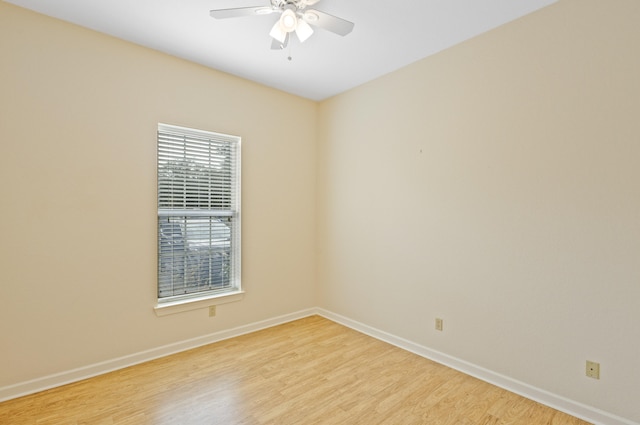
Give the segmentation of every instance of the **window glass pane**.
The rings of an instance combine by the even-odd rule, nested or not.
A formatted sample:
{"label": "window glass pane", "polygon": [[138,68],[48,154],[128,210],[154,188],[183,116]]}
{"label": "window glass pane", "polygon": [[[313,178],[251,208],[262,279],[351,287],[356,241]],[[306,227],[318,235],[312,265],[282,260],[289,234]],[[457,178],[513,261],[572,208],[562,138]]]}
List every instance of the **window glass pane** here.
{"label": "window glass pane", "polygon": [[158,299],[162,301],[240,289],[240,275],[239,156],[239,138],[160,124],[158,128]]}
{"label": "window glass pane", "polygon": [[231,256],[231,237],[233,225],[233,217],[160,217],[158,230],[160,237],[159,262],[159,298],[226,289],[232,287],[231,274],[232,269]]}

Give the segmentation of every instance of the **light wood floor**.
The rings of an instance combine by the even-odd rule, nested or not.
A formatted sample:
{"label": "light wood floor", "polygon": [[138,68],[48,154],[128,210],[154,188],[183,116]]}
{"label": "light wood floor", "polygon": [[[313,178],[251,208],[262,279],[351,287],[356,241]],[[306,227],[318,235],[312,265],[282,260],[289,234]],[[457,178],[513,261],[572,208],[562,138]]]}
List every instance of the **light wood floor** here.
{"label": "light wood floor", "polygon": [[189,351],[22,398],[0,403],[0,423],[13,425],[32,424],[136,424],[226,424],[318,424],[409,425],[419,424],[494,425],[521,424],[585,425],[582,421],[349,329],[320,317],[315,316]]}

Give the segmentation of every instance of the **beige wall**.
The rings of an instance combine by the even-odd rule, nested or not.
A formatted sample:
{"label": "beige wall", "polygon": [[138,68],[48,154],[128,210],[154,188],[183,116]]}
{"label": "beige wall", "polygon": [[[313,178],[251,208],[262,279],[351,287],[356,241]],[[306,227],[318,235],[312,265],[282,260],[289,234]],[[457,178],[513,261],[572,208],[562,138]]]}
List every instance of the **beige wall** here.
{"label": "beige wall", "polygon": [[[634,0],[563,0],[550,7],[322,103],[319,112],[319,281],[319,305],[326,309],[539,388],[640,422],[640,143],[640,3]],[[584,377],[585,360],[600,361],[602,378],[598,381]],[[434,317],[444,318],[444,332],[434,331]]]}
{"label": "beige wall", "polygon": [[[314,306],[315,224],[315,185],[316,103],[298,98],[0,2],[0,173],[3,184],[0,213],[0,388],[9,385],[285,314]],[[161,122],[239,135],[243,138],[243,282],[247,297],[241,302],[219,305],[216,318],[209,318],[206,309],[157,318],[154,312],[156,289],[156,123]],[[287,128],[280,126],[282,113],[296,110],[296,120],[287,120]]]}
{"label": "beige wall", "polygon": [[[0,177],[5,182],[0,199],[0,387],[317,306],[570,399],[639,421],[640,287],[640,140],[640,52],[640,5],[634,0],[562,0],[553,6],[320,104],[307,101],[58,21],[0,2]],[[245,301],[219,306],[215,319],[200,310],[158,318],[154,314],[156,270],[155,132],[158,121],[243,136],[243,276]],[[583,377],[586,359],[602,363],[602,377],[598,382]],[[280,128],[280,114],[295,109],[297,119]],[[444,333],[433,331],[434,317],[444,318]]]}

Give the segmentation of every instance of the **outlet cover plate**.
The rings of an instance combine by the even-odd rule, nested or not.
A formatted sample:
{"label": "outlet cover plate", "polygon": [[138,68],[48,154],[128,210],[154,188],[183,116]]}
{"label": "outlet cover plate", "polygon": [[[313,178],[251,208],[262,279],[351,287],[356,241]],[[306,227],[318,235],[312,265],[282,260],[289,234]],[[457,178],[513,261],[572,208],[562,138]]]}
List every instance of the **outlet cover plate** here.
{"label": "outlet cover plate", "polygon": [[586,376],[595,379],[600,379],[600,364],[596,362],[590,361],[586,361]]}

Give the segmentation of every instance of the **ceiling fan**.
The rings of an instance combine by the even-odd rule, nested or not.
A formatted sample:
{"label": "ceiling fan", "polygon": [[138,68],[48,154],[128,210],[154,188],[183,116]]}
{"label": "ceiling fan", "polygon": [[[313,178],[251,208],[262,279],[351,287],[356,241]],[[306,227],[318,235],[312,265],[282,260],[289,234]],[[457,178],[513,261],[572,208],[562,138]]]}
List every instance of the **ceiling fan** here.
{"label": "ceiling fan", "polygon": [[278,13],[280,17],[271,30],[269,34],[273,39],[271,49],[282,49],[287,46],[291,33],[295,32],[300,42],[306,41],[313,33],[313,26],[321,28],[342,36],[349,34],[354,27],[354,23],[315,9],[306,9],[321,0],[270,0],[270,5],[212,10],[210,12],[210,16],[217,19],[221,19]]}

